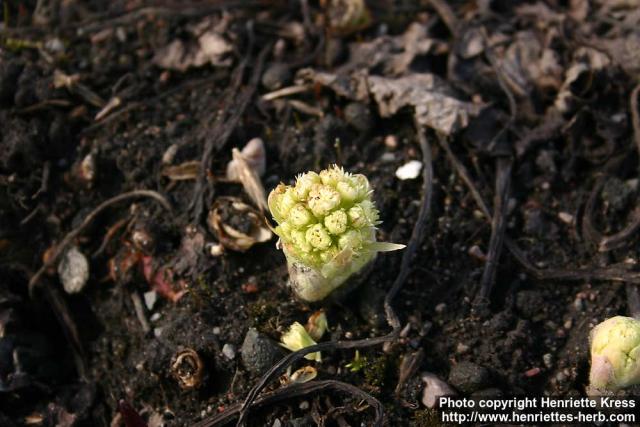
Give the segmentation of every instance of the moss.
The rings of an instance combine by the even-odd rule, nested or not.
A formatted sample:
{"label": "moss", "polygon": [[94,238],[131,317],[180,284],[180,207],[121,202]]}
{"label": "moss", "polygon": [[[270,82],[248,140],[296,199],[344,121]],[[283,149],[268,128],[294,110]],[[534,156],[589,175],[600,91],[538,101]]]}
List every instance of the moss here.
{"label": "moss", "polygon": [[276,304],[264,300],[260,300],[247,306],[248,312],[251,322],[251,326],[255,327],[258,331],[269,334],[275,331],[275,326],[273,323],[274,319],[278,316],[278,312]]}
{"label": "moss", "polygon": [[397,365],[396,358],[390,355],[385,354],[379,357],[367,360],[363,371],[366,382],[370,385],[374,387],[383,389],[386,386],[392,385],[393,381],[394,369]]}

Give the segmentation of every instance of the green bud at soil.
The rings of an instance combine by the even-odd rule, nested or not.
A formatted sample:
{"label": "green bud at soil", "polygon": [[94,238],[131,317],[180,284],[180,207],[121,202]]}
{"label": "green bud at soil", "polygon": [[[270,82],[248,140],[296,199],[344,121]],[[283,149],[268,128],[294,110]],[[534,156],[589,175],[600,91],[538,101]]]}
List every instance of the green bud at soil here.
{"label": "green bud at soil", "polygon": [[289,265],[290,283],[296,294],[302,299],[308,301],[317,301],[322,299],[373,260],[378,252],[401,249],[402,245],[375,242],[375,228],[378,224],[379,214],[372,200],[372,191],[365,175],[353,175],[334,165],[319,173],[309,172],[298,176],[294,186],[278,185],[270,194],[268,200],[269,209],[278,225],[274,230],[279,237]]}
{"label": "green bud at soil", "polygon": [[640,384],[640,321],[631,317],[615,316],[597,325],[591,332],[591,357],[590,386],[596,389],[613,391],[631,386]]}
{"label": "green bud at soil", "polygon": [[[291,351],[296,351],[316,344],[302,324],[298,322],[294,322],[289,328],[287,332],[281,336],[282,346]],[[316,352],[305,355],[305,359],[321,362],[321,352]]]}

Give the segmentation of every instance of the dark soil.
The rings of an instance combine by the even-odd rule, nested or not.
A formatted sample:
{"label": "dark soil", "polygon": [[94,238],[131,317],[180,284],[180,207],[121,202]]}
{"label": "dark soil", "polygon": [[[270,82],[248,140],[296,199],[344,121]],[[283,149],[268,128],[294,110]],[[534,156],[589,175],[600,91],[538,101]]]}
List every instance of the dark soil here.
{"label": "dark soil", "polygon": [[[344,367],[356,357],[353,351],[323,352],[323,363],[314,363],[319,379],[336,379],[358,387],[382,401],[387,425],[431,425],[434,413],[421,403],[421,371],[428,371],[451,383],[464,395],[484,394],[582,396],[588,381],[588,333],[595,324],[615,314],[628,314],[624,284],[637,283],[638,236],[631,232],[609,250],[598,250],[602,237],[623,230],[634,218],[639,191],[631,96],[640,69],[638,12],[589,1],[448,1],[457,25],[452,28],[439,2],[370,1],[372,23],[364,28],[327,31],[327,12],[316,2],[251,2],[205,1],[187,3],[122,1],[5,2],[0,61],[0,425],[131,426],[131,419],[118,413],[118,402],[125,399],[150,426],[188,426],[241,402],[260,374],[244,364],[240,349],[250,327],[276,341],[293,321],[304,323],[317,308],[325,308],[331,331],[323,340],[351,340],[388,334],[382,302],[400,269],[401,251],[379,256],[365,284],[342,300],[310,306],[294,300],[286,286],[286,260],[273,239],[241,253],[228,248],[214,257],[219,241],[207,223],[208,210],[220,196],[232,196],[252,204],[241,185],[224,179],[232,147],[242,148],[251,138],[262,137],[266,148],[265,190],[293,181],[297,174],[336,163],[370,178],[382,217],[378,240],[408,243],[423,199],[421,178],[400,180],[394,172],[408,161],[422,159],[411,107],[382,118],[373,97],[357,101],[318,81],[304,92],[265,102],[260,96],[295,83],[296,72],[305,67],[346,76],[358,70],[391,78],[429,72],[443,79],[459,99],[483,108],[447,140],[493,212],[497,158],[513,160],[505,209],[506,235],[515,242],[538,275],[498,242],[496,278],[488,302],[476,299],[486,266],[492,228],[440,142],[437,130],[425,128],[433,159],[432,209],[407,281],[392,303],[404,326],[399,339],[390,345],[359,350],[365,361],[356,373]],[[374,412],[348,394],[324,393],[306,395],[250,412],[251,426],[351,425],[371,425]],[[171,213],[150,197],[128,199],[107,208],[71,242],[89,259],[90,279],[81,293],[65,293],[53,263],[29,292],[28,283],[57,245],[99,204],[112,197],[137,189],[155,190],[170,202]],[[433,47],[414,55],[402,69],[390,73],[385,60],[371,66],[356,63],[348,47],[385,37],[404,34],[413,22],[423,27]],[[209,62],[175,70],[160,64],[157,53],[178,39],[197,51],[196,27],[204,22],[225,26],[219,34],[230,49]],[[179,374],[172,367],[182,351],[193,349],[202,360],[200,386],[183,390],[175,375],[198,375],[188,363]],[[425,357],[395,393],[402,360],[421,350]],[[180,180],[166,173],[168,166],[190,161],[206,167]],[[143,295],[155,288],[158,301],[146,308]],[[72,77],[70,85],[55,84],[58,72]],[[249,224],[224,216],[237,229],[249,230]],[[142,320],[135,310],[142,300]]]}

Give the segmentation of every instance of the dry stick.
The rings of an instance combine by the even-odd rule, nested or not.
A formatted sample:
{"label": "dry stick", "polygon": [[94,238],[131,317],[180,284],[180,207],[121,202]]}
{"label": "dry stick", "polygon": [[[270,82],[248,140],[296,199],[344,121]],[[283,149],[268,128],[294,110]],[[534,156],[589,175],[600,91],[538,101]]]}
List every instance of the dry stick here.
{"label": "dry stick", "polygon": [[412,231],[410,241],[403,255],[399,273],[392,286],[385,297],[384,306],[387,322],[392,329],[390,333],[384,336],[353,341],[347,341],[325,342],[301,349],[286,356],[269,369],[259,380],[255,386],[250,390],[245,399],[237,425],[242,426],[246,422],[249,410],[260,392],[272,381],[284,372],[288,367],[308,354],[319,351],[331,351],[339,349],[365,348],[382,344],[397,339],[401,326],[400,321],[391,304],[393,299],[406,280],[411,270],[411,263],[417,250],[422,242],[431,206],[433,179],[431,149],[423,130],[416,120],[416,126],[424,164],[423,172],[422,201],[416,222]]}
{"label": "dry stick", "polygon": [[451,8],[446,1],[442,0],[429,0],[429,2],[436,11],[443,21],[451,33],[453,37],[458,37],[457,31],[459,27],[458,19],[456,17]]}
{"label": "dry stick", "polygon": [[[585,268],[572,270],[562,269],[541,269],[536,267],[529,261],[524,253],[512,239],[506,236],[504,242],[506,247],[527,272],[532,275],[535,279],[540,280],[575,281],[607,281],[622,282],[636,284],[640,284],[640,272],[630,271],[626,265],[616,265],[605,268],[595,268],[597,269]],[[465,166],[460,162],[452,151],[448,142],[443,136],[439,140],[440,144],[445,151],[449,160],[465,185],[467,186],[474,200],[487,220],[491,220],[492,216],[488,206],[473,182],[470,174]]]}
{"label": "dry stick", "polygon": [[[265,406],[308,394],[332,389],[338,392],[344,392],[366,401],[375,409],[375,420],[374,425],[382,425],[383,408],[381,403],[369,394],[350,384],[332,380],[324,380],[298,384],[293,384],[258,397],[252,404],[257,407]],[[227,409],[223,412],[196,423],[193,427],[206,427],[221,426],[227,424],[241,412],[242,408],[242,404],[235,404]]]}
{"label": "dry stick", "polygon": [[168,211],[172,212],[171,206],[164,196],[155,191],[149,190],[136,190],[118,195],[107,200],[102,203],[87,215],[81,224],[67,234],[60,243],[56,246],[51,255],[43,264],[39,270],[33,275],[29,282],[28,286],[30,295],[33,295],[33,290],[46,270],[52,266],[62,254],[66,248],[87,226],[91,224],[100,213],[109,207],[119,202],[135,198],[146,197],[152,198],[162,205]]}
{"label": "dry stick", "polygon": [[56,288],[47,284],[44,288],[46,297],[50,303],[53,312],[62,328],[64,334],[71,347],[75,365],[78,376],[83,380],[87,380],[87,367],[85,361],[84,352],[76,325],[71,316],[65,300],[60,291]]}
{"label": "dry stick", "polygon": [[[494,210],[491,222],[492,229],[487,257],[480,284],[480,289],[476,297],[475,304],[487,304],[495,281],[497,268],[501,253],[506,231],[507,200],[510,187],[512,163],[511,157],[499,152],[496,161],[496,174],[494,204]],[[504,78],[502,70],[491,49],[487,48],[485,53],[498,79],[499,84],[508,99],[510,112],[510,119],[493,139],[491,146],[500,141],[504,134],[514,124],[517,113],[517,106],[515,98]],[[486,31],[483,27],[482,32],[485,43],[489,46]]]}
{"label": "dry stick", "polygon": [[505,236],[506,227],[507,205],[506,201],[508,197],[510,186],[512,163],[511,159],[507,157],[500,157],[496,159],[496,175],[494,209],[494,214],[492,218],[492,230],[486,262],[476,303],[479,304],[484,304],[489,300],[491,292],[495,279],[497,267]]}

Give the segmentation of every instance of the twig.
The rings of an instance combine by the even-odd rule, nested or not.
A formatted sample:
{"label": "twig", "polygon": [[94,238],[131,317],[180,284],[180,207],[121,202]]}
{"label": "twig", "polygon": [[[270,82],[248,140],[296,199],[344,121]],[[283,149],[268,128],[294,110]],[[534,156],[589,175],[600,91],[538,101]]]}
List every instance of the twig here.
{"label": "twig", "polygon": [[[603,268],[557,269],[550,268],[546,269],[541,269],[536,267],[529,261],[524,253],[510,237],[505,236],[504,243],[507,248],[524,269],[537,280],[576,281],[608,281],[621,282],[629,284],[640,284],[640,272],[636,271],[631,271],[627,265],[615,265]],[[492,216],[488,206],[473,182],[468,171],[464,165],[460,162],[452,151],[446,139],[440,137],[439,142],[447,154],[449,160],[460,177],[469,190],[474,200],[487,220],[491,221]]]}
{"label": "twig", "polygon": [[275,99],[295,94],[302,93],[309,91],[309,86],[305,85],[295,85],[276,90],[263,95],[261,98],[264,101],[271,101]]}
{"label": "twig", "polygon": [[71,347],[78,376],[83,380],[87,380],[87,369],[84,352],[78,332],[74,321],[70,314],[65,300],[56,287],[52,286],[44,286],[45,296],[50,303],[52,310],[63,330],[65,336]]}
{"label": "twig", "polygon": [[453,12],[451,8],[446,1],[442,0],[429,0],[429,2],[433,8],[434,8],[445,24],[454,38],[458,36],[458,31],[459,25],[458,20]]}
{"label": "twig", "polygon": [[489,244],[489,249],[487,255],[487,259],[483,273],[479,292],[477,296],[476,304],[483,304],[487,302],[490,297],[491,292],[495,279],[497,267],[505,235],[506,226],[507,204],[507,200],[510,186],[512,162],[510,158],[506,157],[500,157],[496,159],[496,175],[494,209],[494,213],[492,219],[492,231]]}
{"label": "twig", "polygon": [[243,404],[237,426],[243,426],[248,416],[248,412],[260,392],[272,381],[284,372],[288,367],[308,354],[318,351],[330,351],[342,349],[364,348],[383,344],[397,339],[401,326],[399,319],[392,306],[392,300],[405,282],[411,270],[414,256],[421,243],[431,206],[432,195],[433,177],[431,150],[423,129],[415,120],[419,141],[423,156],[423,179],[421,207],[411,235],[410,241],[403,255],[399,273],[392,286],[385,297],[384,306],[387,322],[392,329],[390,333],[384,336],[354,341],[347,341],[325,342],[308,347],[289,354],[279,361],[264,374],[249,392]]}
{"label": "twig", "polygon": [[151,328],[146,317],[143,304],[139,294],[134,290],[131,294],[131,298],[133,303],[135,312],[138,319],[145,334],[149,332]]}
{"label": "twig", "polygon": [[[344,392],[366,401],[375,410],[375,419],[371,425],[376,426],[382,426],[383,408],[381,403],[372,396],[356,387],[347,383],[333,380],[325,380],[323,381],[315,381],[299,384],[293,384],[265,394],[259,397],[253,402],[253,406],[260,407],[288,400],[297,397],[328,390],[334,390],[338,392]],[[242,410],[242,404],[236,404],[226,409],[223,413],[217,414],[197,423],[192,427],[217,427],[225,425],[240,414]]]}
{"label": "twig", "polygon": [[91,224],[100,213],[109,207],[119,202],[135,198],[146,197],[154,199],[170,212],[172,212],[171,206],[164,196],[157,192],[150,190],[136,190],[118,195],[107,200],[102,203],[87,215],[81,224],[67,234],[63,239],[56,247],[49,258],[45,261],[41,267],[31,278],[28,285],[30,295],[33,295],[33,290],[38,283],[45,271],[55,263],[62,254],[66,248],[87,226]]}

